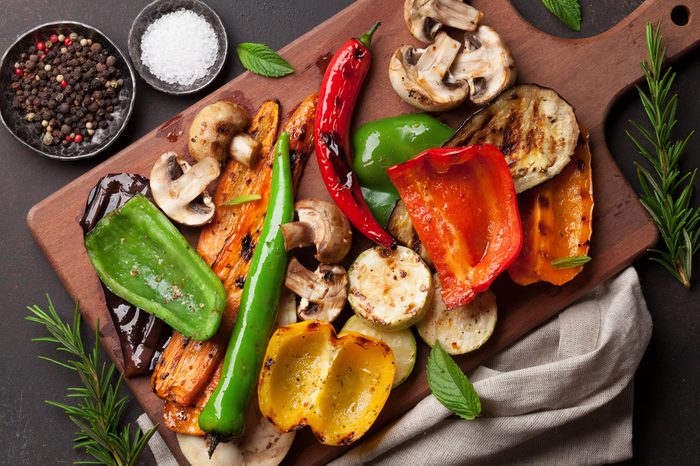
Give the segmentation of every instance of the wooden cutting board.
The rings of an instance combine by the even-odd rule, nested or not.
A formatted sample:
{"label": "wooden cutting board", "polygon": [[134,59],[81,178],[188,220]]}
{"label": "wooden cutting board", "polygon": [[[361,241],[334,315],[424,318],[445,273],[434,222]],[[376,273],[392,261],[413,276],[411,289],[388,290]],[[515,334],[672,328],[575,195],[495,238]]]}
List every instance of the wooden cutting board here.
{"label": "wooden cutting board", "polygon": [[[646,57],[644,30],[646,21],[661,24],[669,57],[676,58],[697,44],[700,39],[700,28],[695,23],[693,12],[700,12],[700,0],[684,0],[690,19],[686,26],[675,25],[671,18],[671,10],[678,5],[676,0],[648,0],[617,26],[598,36],[575,40],[558,38],[542,33],[526,22],[508,1],[474,0],[473,4],[487,14],[484,23],[494,27],[510,47],[516,61],[520,83],[532,82],[555,89],[574,106],[581,122],[590,129],[594,176],[595,206],[592,260],[575,280],[563,287],[536,285],[518,288],[506,278],[499,279],[494,287],[499,301],[499,323],[491,340],[479,351],[457,358],[461,368],[470,370],[570,304],[595,286],[611,277],[631,263],[656,241],[657,233],[608,151],[605,140],[605,119],[614,100],[642,77],[639,62]],[[415,111],[402,102],[391,89],[387,76],[388,61],[394,50],[404,43],[418,45],[408,33],[402,17],[402,0],[360,0],[282,49],[281,53],[298,70],[294,75],[276,81],[245,73],[155,129],[127,148],[34,206],[27,215],[27,222],[37,242],[69,292],[80,305],[85,319],[93,328],[99,319],[101,340],[112,360],[121,368],[119,341],[106,310],[100,285],[85,253],[81,230],[78,224],[89,190],[105,174],[117,172],[148,174],[155,159],[166,150],[186,151],[186,136],[177,137],[180,130],[186,133],[193,115],[203,106],[220,99],[236,100],[253,112],[263,100],[274,97],[281,101],[286,115],[308,94],[317,91],[329,56],[348,38],[363,33],[377,20],[383,21],[372,43],[374,64],[356,113],[356,124],[383,117]],[[429,393],[425,377],[426,346],[421,343],[416,369],[409,379],[393,392],[374,429],[385,425],[412,407]],[[344,448],[322,446],[306,430],[299,432],[285,463],[310,465],[323,464],[343,453]],[[160,421],[162,402],[151,392],[147,376],[128,380],[129,387],[155,423]],[[300,196],[327,197],[315,160],[310,160],[302,182]],[[174,435],[161,427],[161,433],[182,464],[187,464],[179,451]],[[464,108],[441,116],[454,125],[463,119],[472,109]],[[629,157],[637,157],[630,146]]]}

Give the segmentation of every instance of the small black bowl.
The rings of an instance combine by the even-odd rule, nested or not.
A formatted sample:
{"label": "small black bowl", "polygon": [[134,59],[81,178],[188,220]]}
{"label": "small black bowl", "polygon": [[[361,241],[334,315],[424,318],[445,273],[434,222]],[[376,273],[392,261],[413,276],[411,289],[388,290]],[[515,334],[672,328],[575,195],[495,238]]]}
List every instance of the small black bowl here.
{"label": "small black bowl", "polygon": [[[199,91],[211,83],[222,70],[227,55],[228,43],[225,29],[220,18],[208,5],[198,0],[156,0],[144,8],[135,19],[130,29],[128,41],[128,49],[134,67],[139,75],[150,85],[158,90],[169,94],[178,95],[190,94]],[[203,17],[213,28],[219,45],[217,55],[214,63],[208,70],[207,74],[189,85],[174,84],[163,81],[154,75],[141,59],[141,40],[148,26],[160,17],[181,9],[189,10]]]}
{"label": "small black bowl", "polygon": [[[67,161],[84,159],[94,156],[103,151],[121,134],[131,115],[134,103],[135,91],[135,80],[133,70],[127,58],[115,44],[98,29],[79,22],[59,21],[40,25],[20,35],[6,51],[0,61],[0,117],[4,126],[23,144],[42,155],[52,159]],[[121,105],[112,113],[113,118],[107,128],[97,130],[91,138],[79,144],[75,143],[65,146],[59,144],[45,145],[42,141],[43,133],[41,126],[36,122],[27,122],[22,113],[12,107],[13,93],[11,89],[12,75],[14,71],[13,64],[19,61],[19,55],[41,39],[46,40],[52,34],[67,34],[72,32],[100,43],[118,58],[117,68],[121,71],[124,82],[118,96]]]}

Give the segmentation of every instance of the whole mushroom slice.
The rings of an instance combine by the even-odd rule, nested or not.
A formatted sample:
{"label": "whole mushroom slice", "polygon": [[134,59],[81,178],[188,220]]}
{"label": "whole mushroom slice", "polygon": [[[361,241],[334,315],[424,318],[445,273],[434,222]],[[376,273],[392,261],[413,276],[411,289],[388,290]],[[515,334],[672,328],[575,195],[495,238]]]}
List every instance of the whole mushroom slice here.
{"label": "whole mushroom slice", "polygon": [[164,213],[173,220],[184,225],[199,226],[211,221],[214,215],[215,207],[207,191],[207,186],[220,175],[220,165],[218,161],[211,157],[204,158],[192,166],[174,152],[166,152],[160,156],[152,168],[150,176],[150,186],[154,200]]}
{"label": "whole mushroom slice", "polygon": [[465,32],[465,45],[463,50],[456,58],[451,68],[451,73],[455,79],[466,81],[469,86],[469,100],[478,105],[484,105],[490,101],[515,82],[516,74],[514,61],[508,48],[497,33],[490,27],[483,25],[474,32]]}
{"label": "whole mushroom slice", "polygon": [[321,320],[332,322],[341,313],[347,300],[348,278],[346,270],[342,266],[322,264],[313,272],[302,265],[296,258],[292,258],[289,263],[285,280],[285,286],[301,298],[297,311],[298,317],[303,320]]}
{"label": "whole mushroom slice", "polygon": [[404,7],[404,18],[411,34],[419,40],[426,43],[432,42],[441,27],[445,25],[466,31],[475,31],[483,16],[482,12],[460,0],[405,0]]}
{"label": "whole mushroom slice", "polygon": [[188,150],[190,155],[196,160],[201,160],[207,157],[213,157],[220,162],[225,161],[233,137],[244,130],[249,122],[249,115],[243,107],[233,102],[225,101],[217,101],[202,108],[194,118],[189,129]]}
{"label": "whole mushroom slice", "polygon": [[299,201],[294,205],[299,221],[281,225],[281,230],[284,237],[286,250],[315,245],[316,249],[316,259],[322,263],[336,263],[343,259],[348,253],[352,244],[352,233],[349,221],[335,204],[316,199],[305,199]]}
{"label": "whole mushroom slice", "polygon": [[461,44],[445,33],[441,31],[437,36],[435,43],[424,49],[415,49],[409,45],[404,45],[397,50],[391,59],[389,67],[389,76],[393,88],[405,102],[417,108],[427,111],[444,111],[455,107],[467,99],[469,87],[466,81],[455,79],[449,70],[460,51]]}

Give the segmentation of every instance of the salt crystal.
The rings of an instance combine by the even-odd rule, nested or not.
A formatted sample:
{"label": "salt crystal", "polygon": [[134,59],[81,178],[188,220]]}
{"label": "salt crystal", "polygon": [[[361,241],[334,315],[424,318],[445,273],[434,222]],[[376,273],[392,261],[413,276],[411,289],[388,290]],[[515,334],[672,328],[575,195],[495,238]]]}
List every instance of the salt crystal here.
{"label": "salt crystal", "polygon": [[208,71],[215,63],[219,48],[218,41],[214,30],[206,19],[190,10],[181,9],[174,12],[164,15],[149,25],[141,39],[141,60],[157,78],[167,83],[188,86],[206,75]]}

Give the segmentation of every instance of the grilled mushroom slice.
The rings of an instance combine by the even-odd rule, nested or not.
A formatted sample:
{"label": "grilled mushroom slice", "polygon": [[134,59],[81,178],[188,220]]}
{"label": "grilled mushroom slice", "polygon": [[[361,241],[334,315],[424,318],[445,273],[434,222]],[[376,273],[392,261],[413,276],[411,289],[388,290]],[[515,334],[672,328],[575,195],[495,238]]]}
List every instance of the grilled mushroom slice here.
{"label": "grilled mushroom slice", "polygon": [[192,166],[174,152],[165,152],[155,163],[150,174],[150,186],[155,202],[168,217],[175,221],[184,225],[199,226],[208,222],[213,218],[215,207],[206,189],[209,183],[218,178],[220,171],[219,161],[211,157],[204,158]]}
{"label": "grilled mushroom slice", "polygon": [[480,11],[460,0],[405,0],[404,7],[404,18],[411,34],[419,40],[426,43],[431,43],[443,25],[449,26],[466,31],[475,31],[483,15]]}
{"label": "grilled mushroom slice", "polygon": [[478,105],[483,105],[487,103],[515,82],[516,76],[515,65],[511,53],[498,34],[490,27],[483,25],[474,32],[465,32],[465,42],[463,51],[457,56],[451,68],[453,79],[466,81],[469,86],[469,100]]}
{"label": "grilled mushroom slice", "polygon": [[323,320],[331,322],[340,314],[347,298],[348,278],[347,273],[342,266],[322,264],[313,272],[302,265],[296,258],[292,258],[289,263],[285,280],[285,286],[301,298],[297,311],[298,317],[303,320]]}
{"label": "grilled mushroom slice", "polygon": [[449,71],[461,48],[461,44],[442,31],[437,36],[435,43],[424,49],[415,49],[409,45],[404,45],[397,50],[391,59],[389,67],[389,76],[393,88],[405,102],[417,108],[427,111],[442,111],[451,109],[463,102],[467,97],[470,88],[465,80],[456,80]]}
{"label": "grilled mushroom slice", "polygon": [[281,230],[285,239],[285,246],[287,250],[314,245],[316,249],[316,259],[322,263],[336,263],[343,259],[349,251],[352,244],[352,235],[350,223],[335,204],[316,199],[306,199],[296,202],[295,207],[299,220],[281,225]]}

